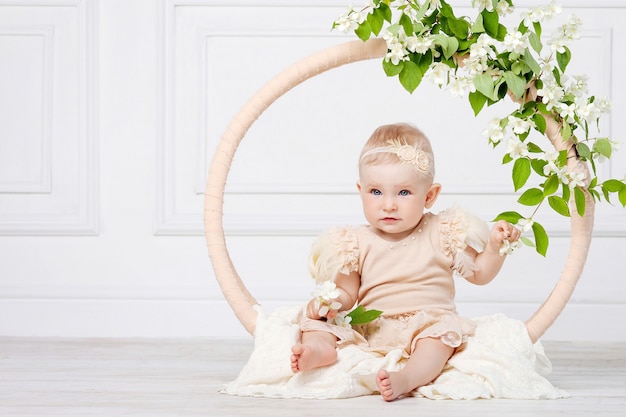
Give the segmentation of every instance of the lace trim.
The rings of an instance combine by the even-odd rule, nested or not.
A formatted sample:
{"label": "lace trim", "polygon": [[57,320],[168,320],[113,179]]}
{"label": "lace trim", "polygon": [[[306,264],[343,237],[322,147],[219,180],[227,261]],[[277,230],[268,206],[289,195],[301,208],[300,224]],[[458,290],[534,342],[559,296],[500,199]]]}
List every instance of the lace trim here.
{"label": "lace trim", "polygon": [[483,222],[473,218],[463,210],[459,208],[453,208],[439,213],[440,225],[441,244],[443,252],[447,256],[451,256],[453,260],[452,269],[464,277],[470,276],[474,271],[478,269],[474,261],[474,256],[466,251],[469,242],[477,251],[482,250],[488,238],[488,230]]}
{"label": "lace trim", "polygon": [[322,233],[314,243],[309,260],[309,270],[311,275],[317,283],[334,280],[338,273],[347,274],[354,271],[358,271],[359,265],[359,256],[358,241],[355,232],[347,226],[340,228],[334,228]]}
{"label": "lace trim", "polygon": [[340,272],[347,275],[351,272],[356,272],[359,268],[359,250],[357,237],[353,230],[345,228],[343,234],[340,238],[337,243],[338,255],[339,253],[341,267]]}

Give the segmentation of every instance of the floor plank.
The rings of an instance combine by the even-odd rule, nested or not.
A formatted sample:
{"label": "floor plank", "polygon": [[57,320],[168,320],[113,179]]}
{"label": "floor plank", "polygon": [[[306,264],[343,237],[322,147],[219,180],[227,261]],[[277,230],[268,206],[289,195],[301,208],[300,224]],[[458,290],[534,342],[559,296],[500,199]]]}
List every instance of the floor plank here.
{"label": "floor plank", "polygon": [[543,343],[554,369],[549,379],[554,385],[569,392],[571,398],[557,400],[529,401],[506,400],[438,401],[419,398],[409,398],[387,404],[377,396],[338,400],[292,400],[234,397],[218,393],[219,387],[235,378],[252,350],[252,340],[195,339],[191,340],[0,338],[0,415],[8,417],[70,416],[267,416],[276,417],[345,415],[362,417],[386,415],[403,416],[427,415],[448,416],[531,416],[536,417],[561,415],[576,416],[621,416],[626,414],[626,344],[564,343]]}

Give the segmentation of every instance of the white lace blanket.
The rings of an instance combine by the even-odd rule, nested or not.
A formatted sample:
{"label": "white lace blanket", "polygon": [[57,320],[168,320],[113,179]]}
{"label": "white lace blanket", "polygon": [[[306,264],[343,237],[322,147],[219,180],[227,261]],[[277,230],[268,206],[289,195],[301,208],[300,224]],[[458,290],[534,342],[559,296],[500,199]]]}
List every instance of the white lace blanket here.
{"label": "white lace blanket", "polygon": [[[295,374],[290,369],[290,350],[299,338],[298,319],[301,309],[296,307],[283,307],[269,314],[258,308],[254,350],[236,380],[226,385],[220,392],[232,395],[283,398],[345,398],[373,394],[377,392],[375,376],[379,369],[399,370],[404,364],[399,351],[392,351],[385,356],[363,351],[352,344],[338,350],[338,362],[331,366]],[[551,365],[539,342],[533,345],[522,322],[499,314],[473,319],[477,324],[475,335],[469,338],[466,347],[451,358],[443,372],[433,383],[419,388],[415,394],[434,399],[468,399],[491,398],[528,399],[553,399],[567,397],[567,393],[554,387],[545,377],[551,370]]]}

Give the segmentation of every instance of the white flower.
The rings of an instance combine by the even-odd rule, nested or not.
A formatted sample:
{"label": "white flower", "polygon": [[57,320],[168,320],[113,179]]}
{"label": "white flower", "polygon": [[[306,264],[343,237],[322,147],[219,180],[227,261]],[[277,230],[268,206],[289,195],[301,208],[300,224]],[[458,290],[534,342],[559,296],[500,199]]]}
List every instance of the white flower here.
{"label": "white flower", "polygon": [[597,107],[601,113],[605,114],[610,112],[612,108],[612,104],[608,99],[604,98],[596,101]]}
{"label": "white flower", "polygon": [[522,218],[524,219],[520,219],[517,223],[518,226],[522,227],[522,232],[527,232],[531,230],[534,222],[535,221],[531,218]]}
{"label": "white flower", "polygon": [[366,18],[365,14],[357,11],[353,7],[349,7],[347,12],[339,17],[334,23],[334,27],[338,30],[342,32],[347,33],[352,31],[358,28],[358,27]]}
{"label": "white flower", "polygon": [[522,13],[521,16],[526,27],[532,27],[533,23],[540,22],[544,19],[545,15],[545,11],[543,7],[539,7],[534,9],[529,12]]}
{"label": "white flower", "polygon": [[485,34],[481,34],[475,43],[470,46],[470,59],[475,58],[479,58],[481,59],[491,57],[495,57],[495,53],[491,47],[492,44],[491,37]]}
{"label": "white flower", "polygon": [[562,12],[562,8],[560,4],[555,0],[552,0],[550,4],[545,7],[545,13],[547,18],[550,18]]}
{"label": "white flower", "polygon": [[477,11],[481,12],[485,9],[486,9],[491,12],[492,10],[493,12],[493,4],[492,0],[472,0],[472,6],[479,9]]}
{"label": "white flower", "polygon": [[404,47],[400,42],[393,42],[388,44],[388,52],[385,57],[385,61],[391,61],[394,65],[398,65],[400,61],[407,60],[407,52]]}
{"label": "white flower", "polygon": [[549,111],[558,104],[560,100],[564,95],[563,89],[554,81],[548,77],[544,82],[543,88],[537,90],[538,96],[542,97],[542,101],[546,106]]}
{"label": "white flower", "polygon": [[583,187],[585,186],[584,179],[585,181],[586,176],[584,172],[572,172],[568,174],[569,178],[569,181],[568,185],[570,189],[572,189],[578,186]]}
{"label": "white flower", "polygon": [[588,75],[579,75],[571,77],[564,74],[563,73],[562,80],[566,86],[566,94],[571,94],[578,97],[582,96],[588,92]]}
{"label": "white flower", "polygon": [[324,281],[316,286],[314,290],[311,295],[316,298],[327,301],[339,297],[340,293],[336,286],[335,282],[329,281]]}
{"label": "white flower", "polygon": [[537,58],[537,62],[540,67],[542,75],[543,74],[545,74],[541,77],[543,81],[544,80],[548,77],[552,77],[552,72],[554,68],[554,64],[551,60],[552,56],[548,57],[541,57]]}
{"label": "white flower", "polygon": [[600,117],[601,113],[600,109],[593,103],[584,101],[577,103],[576,115],[581,119],[583,119],[591,123],[596,121]]}
{"label": "white flower", "polygon": [[514,11],[514,7],[510,5],[507,1],[499,1],[496,8],[497,14],[501,17],[503,17],[507,15],[512,13]]}
{"label": "white flower", "polygon": [[427,37],[410,36],[406,38],[406,49],[412,52],[423,54],[430,50],[433,45],[433,40]]}
{"label": "white flower", "polygon": [[617,152],[618,151],[620,146],[620,142],[616,140],[609,140],[611,144],[613,152]]}
{"label": "white flower", "polygon": [[544,175],[548,176],[554,174],[556,174],[560,182],[566,184],[568,183],[567,172],[567,167],[558,167],[555,161],[549,161],[543,168]]}
{"label": "white flower", "polygon": [[426,72],[425,77],[433,83],[441,87],[448,83],[449,75],[451,67],[441,62],[437,62],[432,64]]}
{"label": "white flower", "polygon": [[507,255],[511,255],[514,251],[516,249],[520,247],[520,242],[518,241],[511,242],[507,239],[503,240],[503,241],[499,251],[500,256]]}
{"label": "white flower", "polygon": [[476,89],[474,84],[471,78],[460,76],[456,76],[456,73],[451,73],[450,81],[446,89],[454,97],[462,97],[467,96],[470,92],[474,92]]}
{"label": "white flower", "polygon": [[528,35],[522,33],[518,31],[514,31],[507,34],[503,42],[503,47],[508,51],[520,54],[523,54],[525,50],[529,46]]}
{"label": "white flower", "polygon": [[542,158],[548,162],[543,168],[544,175],[548,176],[554,174],[556,174],[560,182],[566,184],[568,183],[567,172],[567,167],[559,167],[557,164],[557,160],[559,157],[559,152],[555,151],[545,152]]}
{"label": "white flower", "polygon": [[507,141],[507,152],[513,159],[517,159],[521,157],[526,157],[530,154],[526,143],[522,142],[519,138],[515,137],[511,138]]}
{"label": "white flower", "polygon": [[526,133],[534,126],[534,122],[527,120],[521,119],[517,117],[513,116],[508,116],[508,126],[512,129],[515,134],[522,134]]}
{"label": "white flower", "polygon": [[557,29],[552,35],[552,37],[549,43],[551,50],[561,53],[565,52],[565,46],[567,46],[570,41],[580,38],[580,28],[582,24],[581,20],[575,16],[571,16],[568,22]]}
{"label": "white flower", "polygon": [[344,328],[351,328],[351,325],[352,317],[350,317],[346,314],[350,314],[346,311],[342,312],[339,312],[334,318],[330,320],[330,323]]}
{"label": "white flower", "polygon": [[568,105],[565,103],[560,103],[559,106],[560,116],[564,119],[569,123],[573,123],[575,121],[574,117],[576,113],[577,107],[575,103]]}
{"label": "white flower", "polygon": [[336,287],[335,283],[331,281],[325,281],[322,283],[317,285],[311,295],[314,297],[316,305],[319,315],[323,317],[327,315],[330,310],[336,310],[342,307],[342,304],[334,300],[340,296],[340,292]]}
{"label": "white flower", "polygon": [[497,144],[501,142],[504,137],[504,130],[500,124],[500,119],[496,117],[492,119],[489,123],[487,129],[482,133],[487,137],[491,143]]}

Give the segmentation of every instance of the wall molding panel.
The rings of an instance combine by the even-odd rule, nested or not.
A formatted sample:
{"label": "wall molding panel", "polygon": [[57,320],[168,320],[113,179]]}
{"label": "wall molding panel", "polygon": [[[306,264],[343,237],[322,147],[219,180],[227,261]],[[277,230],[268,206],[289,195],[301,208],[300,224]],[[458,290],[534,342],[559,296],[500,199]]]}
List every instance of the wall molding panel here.
{"label": "wall molding panel", "polygon": [[[97,46],[97,0],[9,2],[0,0],[0,54],[3,58],[3,65],[0,70],[0,84],[10,87],[4,89],[0,102],[5,129],[0,132],[0,149],[4,150],[0,160],[6,172],[0,167],[0,235],[90,235],[98,232],[97,131],[97,79],[96,68]],[[4,59],[13,56],[18,59]]]}
{"label": "wall molding panel", "polygon": [[[0,0],[0,335],[11,337],[182,337],[249,338],[226,301],[214,274],[203,234],[204,191],[210,163],[226,128],[246,102],[281,70],[322,49],[356,39],[354,35],[331,31],[331,23],[351,5],[365,4],[368,0]],[[430,138],[436,157],[436,179],[443,189],[432,210],[436,212],[458,204],[487,221],[510,209],[529,216],[534,208],[518,204],[509,166],[501,166],[507,143],[493,149],[482,134],[493,117],[501,118],[518,107],[510,101],[486,108],[475,118],[466,98],[455,99],[427,81],[412,95],[403,90],[397,79],[385,77],[379,60],[367,60],[325,72],[298,85],[275,101],[252,125],[233,159],[225,186],[223,222],[230,260],[249,291],[266,311],[304,303],[315,285],[308,270],[309,253],[317,235],[332,226],[365,222],[356,186],[358,154],[364,141],[378,125],[400,121],[414,122]],[[626,286],[621,259],[626,251],[626,210],[616,202],[596,205],[594,235],[580,280],[566,308],[542,340],[626,342]],[[533,219],[545,227],[550,238],[547,257],[526,246],[508,257],[497,278],[487,286],[476,286],[462,279],[455,280],[457,309],[465,317],[478,317],[500,313],[518,320],[527,320],[553,290],[570,255],[570,220],[542,206]],[[568,74],[588,74],[589,93],[613,101],[613,113],[602,118],[599,134],[621,142],[621,120],[626,111],[626,57],[619,49],[626,41],[626,0],[559,0],[564,12],[542,25],[544,40],[573,14],[582,18],[581,38],[572,44]],[[609,164],[598,164],[600,178],[624,176],[626,147],[623,143]],[[473,16],[470,0],[450,0],[459,14]],[[514,0],[517,10],[548,4],[551,0]],[[547,141],[538,137],[537,144],[548,149]]]}

